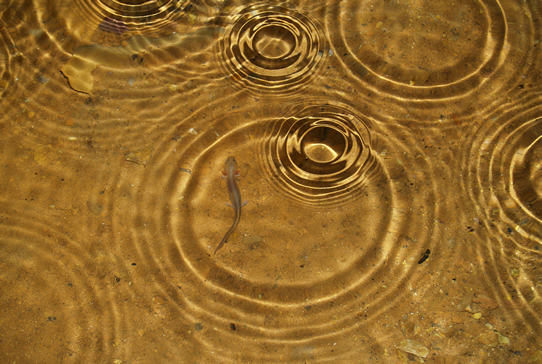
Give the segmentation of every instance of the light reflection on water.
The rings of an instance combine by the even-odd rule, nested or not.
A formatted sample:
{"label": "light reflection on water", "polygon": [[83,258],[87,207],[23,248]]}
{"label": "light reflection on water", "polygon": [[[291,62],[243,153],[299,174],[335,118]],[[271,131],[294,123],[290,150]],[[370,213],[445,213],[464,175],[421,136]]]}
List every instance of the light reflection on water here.
{"label": "light reflection on water", "polygon": [[[0,230],[3,324],[1,361],[116,362],[387,362],[463,360],[465,355],[474,361],[536,362],[542,353],[536,338],[540,336],[540,229],[540,56],[538,42],[541,16],[536,6],[522,1],[434,3],[421,7],[408,3],[329,0],[325,2],[149,1],[44,1],[8,2],[0,16],[1,167]],[[219,253],[211,254],[235,218],[221,171],[229,155],[237,159],[242,210],[240,223]]]}

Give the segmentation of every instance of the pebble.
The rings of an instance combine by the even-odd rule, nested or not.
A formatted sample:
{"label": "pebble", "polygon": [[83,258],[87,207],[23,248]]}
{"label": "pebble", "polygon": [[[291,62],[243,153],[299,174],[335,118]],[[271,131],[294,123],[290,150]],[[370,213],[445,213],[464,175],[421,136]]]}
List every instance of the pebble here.
{"label": "pebble", "polygon": [[419,357],[425,358],[427,357],[429,353],[429,349],[426,347],[421,343],[415,340],[410,339],[406,339],[401,342],[397,348],[407,353],[409,353],[415,355]]}
{"label": "pebble", "polygon": [[489,347],[496,347],[498,343],[497,334],[493,331],[483,331],[478,337],[478,342],[485,345]]}
{"label": "pebble", "polygon": [[479,304],[472,302],[471,298],[467,297],[456,306],[457,310],[459,311],[463,311],[471,313],[474,313],[479,311]]}
{"label": "pebble", "polygon": [[497,333],[498,340],[500,344],[510,345],[510,341],[509,338],[499,333]]}
{"label": "pebble", "polygon": [[50,145],[45,145],[34,150],[33,155],[34,160],[41,166],[46,166],[51,165],[54,163],[58,163],[58,156],[56,150]]}

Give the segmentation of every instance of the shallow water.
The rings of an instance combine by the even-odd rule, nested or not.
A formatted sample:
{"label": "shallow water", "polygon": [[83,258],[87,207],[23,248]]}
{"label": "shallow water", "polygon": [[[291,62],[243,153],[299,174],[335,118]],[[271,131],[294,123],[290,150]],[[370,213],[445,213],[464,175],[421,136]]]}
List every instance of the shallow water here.
{"label": "shallow water", "polygon": [[[370,363],[542,363],[542,211],[541,8],[537,1],[324,1],[254,2],[209,0],[192,1],[2,0],[0,7],[0,146],[0,309],[0,361],[4,363]],[[242,202],[240,223],[223,247],[212,255],[235,218],[222,170],[229,155],[236,157]]]}

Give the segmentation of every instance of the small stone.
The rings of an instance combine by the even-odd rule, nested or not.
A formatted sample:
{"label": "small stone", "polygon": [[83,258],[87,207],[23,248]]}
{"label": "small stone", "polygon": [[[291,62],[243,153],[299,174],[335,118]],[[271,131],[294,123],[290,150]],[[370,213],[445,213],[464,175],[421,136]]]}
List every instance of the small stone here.
{"label": "small stone", "polygon": [[510,268],[510,272],[512,276],[512,277],[517,278],[519,275],[519,270],[516,268],[512,268],[511,270]]}
{"label": "small stone", "polygon": [[474,313],[478,311],[479,311],[479,304],[472,302],[471,298],[466,298],[462,301],[456,306],[458,311],[465,311],[470,313]]}
{"label": "small stone", "polygon": [[409,353],[415,355],[419,357],[425,358],[427,357],[429,353],[429,349],[426,347],[421,343],[417,341],[409,339],[406,339],[401,342],[397,348],[407,353]]}
{"label": "small stone", "polygon": [[510,345],[510,341],[508,337],[501,335],[503,334],[497,333],[498,340],[500,344]]}
{"label": "small stone", "polygon": [[51,165],[58,162],[59,157],[56,150],[50,145],[45,145],[34,150],[33,155],[34,160],[41,166]]}
{"label": "small stone", "polygon": [[32,119],[33,118],[35,117],[35,112],[29,112],[28,114],[28,118]]}
{"label": "small stone", "polygon": [[498,342],[497,336],[495,332],[491,331],[484,331],[479,335],[478,340],[480,343],[490,347],[494,347],[497,346]]}
{"label": "small stone", "polygon": [[482,318],[482,313],[478,312],[479,313],[474,313],[473,316],[474,319],[478,320]]}
{"label": "small stone", "polygon": [[203,328],[203,327],[202,323],[197,323],[194,325],[194,329],[197,331],[201,331]]}
{"label": "small stone", "polygon": [[171,84],[167,87],[169,87],[170,91],[174,92],[178,91],[179,87],[175,84]]}

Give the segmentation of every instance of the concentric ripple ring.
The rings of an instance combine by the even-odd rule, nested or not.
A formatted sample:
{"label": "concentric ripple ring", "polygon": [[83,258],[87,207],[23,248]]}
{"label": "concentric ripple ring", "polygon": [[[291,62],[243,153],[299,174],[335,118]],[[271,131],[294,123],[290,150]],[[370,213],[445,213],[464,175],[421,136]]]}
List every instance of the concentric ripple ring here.
{"label": "concentric ripple ring", "polygon": [[288,8],[277,6],[263,6],[259,5],[247,8],[240,13],[234,21],[233,25],[226,33],[222,47],[222,59],[226,68],[226,72],[233,75],[235,79],[241,86],[276,92],[294,89],[306,83],[322,59],[325,45],[325,39],[319,25],[304,15]]}
{"label": "concentric ripple ring", "polygon": [[[339,27],[330,29],[330,39],[338,55],[352,74],[367,86],[404,98],[429,98],[433,99],[453,97],[471,92],[484,83],[487,78],[497,72],[509,55],[507,44],[510,40],[507,24],[514,12],[505,10],[500,2],[475,1],[477,2],[460,1],[456,7],[447,7],[439,2],[432,3],[421,13],[417,7],[412,7],[407,3],[382,3],[374,4],[369,1],[347,2],[337,1],[328,9],[329,24],[335,24],[330,19],[339,19]],[[472,24],[473,28],[467,31],[466,24]]]}
{"label": "concentric ripple ring", "polygon": [[365,173],[374,161],[371,151],[370,121],[343,106],[329,105],[307,106],[292,116],[278,120],[270,132],[268,146],[266,152],[269,166],[273,175],[278,175],[281,182],[285,184],[284,190],[309,203],[329,202],[347,196],[351,199],[356,187],[363,183]]}
{"label": "concentric ripple ring", "polygon": [[538,116],[528,120],[522,117],[506,125],[491,141],[484,143],[484,149],[492,147],[489,169],[489,179],[494,196],[492,200],[498,204],[490,204],[492,214],[502,213],[503,220],[507,222],[510,228],[527,238],[542,243],[542,137],[542,118]]}

